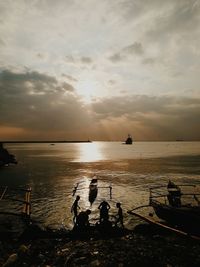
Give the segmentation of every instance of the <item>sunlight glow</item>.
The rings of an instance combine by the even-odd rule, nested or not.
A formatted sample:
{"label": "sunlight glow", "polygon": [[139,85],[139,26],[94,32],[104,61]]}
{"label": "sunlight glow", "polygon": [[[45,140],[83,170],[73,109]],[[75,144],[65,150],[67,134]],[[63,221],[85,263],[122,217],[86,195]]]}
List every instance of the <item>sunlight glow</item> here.
{"label": "sunlight glow", "polygon": [[104,159],[103,158],[103,156],[101,152],[101,143],[82,143],[84,144],[79,144],[79,154],[76,160],[76,161],[81,162],[93,162]]}
{"label": "sunlight glow", "polygon": [[[94,97],[97,93],[97,89],[98,89],[99,85],[97,81],[91,80],[83,80],[85,81],[80,81],[77,85],[76,89],[78,94],[83,97],[83,98],[86,103],[90,103]],[[100,91],[101,90],[98,90],[98,96]]]}

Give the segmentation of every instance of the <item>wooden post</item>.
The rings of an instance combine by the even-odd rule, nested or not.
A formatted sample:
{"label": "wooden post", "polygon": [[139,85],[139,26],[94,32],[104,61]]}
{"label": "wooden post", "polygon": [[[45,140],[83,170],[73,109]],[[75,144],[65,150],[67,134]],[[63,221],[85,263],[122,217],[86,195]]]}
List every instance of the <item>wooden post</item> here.
{"label": "wooden post", "polygon": [[31,188],[28,188],[26,191],[25,195],[25,199],[23,209],[23,211],[22,211],[25,216],[29,219],[30,219],[31,211]]}

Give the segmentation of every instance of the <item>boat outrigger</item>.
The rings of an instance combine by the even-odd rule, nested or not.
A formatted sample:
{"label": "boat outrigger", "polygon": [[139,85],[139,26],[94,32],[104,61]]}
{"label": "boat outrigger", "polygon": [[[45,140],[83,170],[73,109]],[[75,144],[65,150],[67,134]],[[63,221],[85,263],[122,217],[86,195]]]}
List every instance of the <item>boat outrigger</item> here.
{"label": "boat outrigger", "polygon": [[[178,233],[195,238],[200,240],[200,201],[198,198],[200,195],[200,193],[195,192],[196,185],[190,184],[176,185],[170,181],[169,182],[168,186],[159,186],[150,188],[149,204],[147,205],[141,206],[131,210],[128,213],[136,216],[148,222]],[[153,208],[153,212],[151,212],[146,216],[141,210],[145,207]]]}
{"label": "boat outrigger", "polygon": [[[0,210],[0,214],[6,215],[10,215],[19,216],[27,220],[30,220],[31,212],[31,189],[30,187],[26,189],[22,188],[16,189],[9,188],[8,186],[3,186],[5,187],[0,188],[0,204],[2,203]],[[19,206],[15,204],[16,210],[21,210],[21,212],[17,212],[10,210],[8,211],[4,209],[5,205],[5,201],[11,201],[17,203],[19,203],[20,206]],[[24,193],[24,196],[23,195],[20,197],[13,197],[13,195],[21,195],[21,193]],[[22,197],[23,197],[25,198],[23,200]]]}
{"label": "boat outrigger", "polygon": [[31,217],[31,188],[13,188],[6,186],[2,186],[4,187],[0,187],[0,234],[1,238],[7,238],[8,236],[12,236],[19,237],[25,230],[29,228],[29,227],[33,221]]}

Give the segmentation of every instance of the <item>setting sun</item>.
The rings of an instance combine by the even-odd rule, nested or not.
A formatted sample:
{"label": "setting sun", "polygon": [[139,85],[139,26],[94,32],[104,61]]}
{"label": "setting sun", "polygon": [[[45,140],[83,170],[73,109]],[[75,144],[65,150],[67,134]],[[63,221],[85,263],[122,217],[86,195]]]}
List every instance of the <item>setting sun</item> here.
{"label": "setting sun", "polygon": [[[99,85],[97,81],[91,80],[83,80],[78,83],[76,87],[77,91],[78,94],[83,98],[85,102],[90,103],[95,96],[96,94],[97,96],[97,91],[99,91],[101,90],[98,90]],[[98,93],[99,96],[99,92]]]}

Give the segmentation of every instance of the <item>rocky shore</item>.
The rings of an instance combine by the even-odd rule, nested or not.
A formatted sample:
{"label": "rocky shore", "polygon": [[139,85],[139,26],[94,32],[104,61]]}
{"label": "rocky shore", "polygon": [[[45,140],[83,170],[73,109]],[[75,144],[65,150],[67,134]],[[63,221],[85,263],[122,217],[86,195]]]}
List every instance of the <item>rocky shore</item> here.
{"label": "rocky shore", "polygon": [[126,230],[119,229],[111,234],[104,233],[86,234],[82,235],[71,232],[64,232],[38,231],[38,229],[33,229],[17,239],[11,239],[7,237],[1,238],[0,245],[0,266],[6,267],[11,266],[25,266],[32,267],[39,266],[43,267],[64,266],[95,266],[100,266],[104,267],[115,266],[121,267],[132,266],[138,266],[181,267],[189,266],[195,267],[200,266],[200,242],[193,240],[188,237],[178,236],[168,232],[163,231],[146,224],[142,224],[132,230]]}

